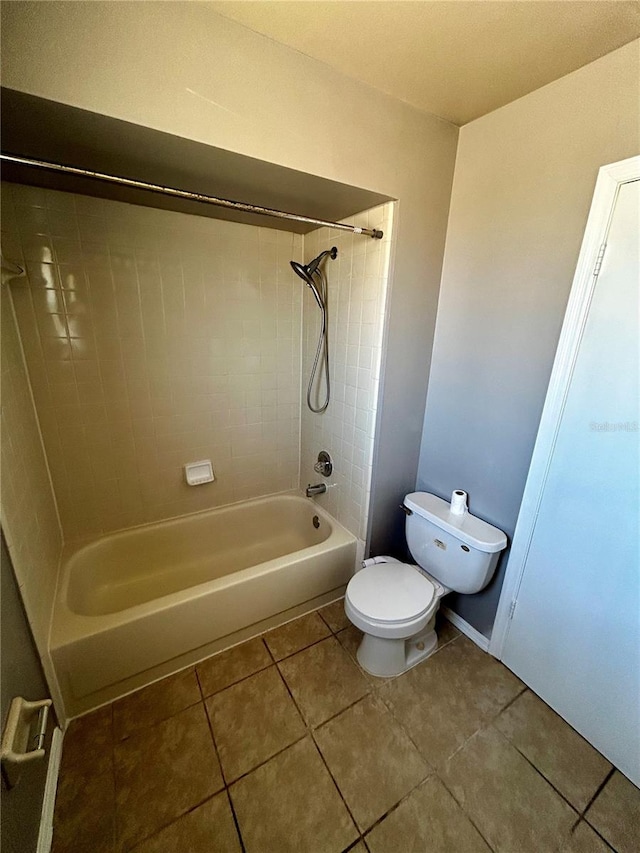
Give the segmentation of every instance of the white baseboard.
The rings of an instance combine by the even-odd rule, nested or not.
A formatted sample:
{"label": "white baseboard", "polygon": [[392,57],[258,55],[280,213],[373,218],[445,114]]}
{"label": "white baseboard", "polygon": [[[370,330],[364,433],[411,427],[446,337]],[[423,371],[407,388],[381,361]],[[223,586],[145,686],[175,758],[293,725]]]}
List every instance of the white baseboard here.
{"label": "white baseboard", "polygon": [[489,652],[489,639],[483,635],[456,613],[446,606],[441,606],[442,615],[485,652]]}
{"label": "white baseboard", "polygon": [[59,770],[62,752],[63,733],[60,728],[56,727],[53,732],[50,750],[39,832],[36,853],[50,853],[53,837],[53,823],[56,794]]}

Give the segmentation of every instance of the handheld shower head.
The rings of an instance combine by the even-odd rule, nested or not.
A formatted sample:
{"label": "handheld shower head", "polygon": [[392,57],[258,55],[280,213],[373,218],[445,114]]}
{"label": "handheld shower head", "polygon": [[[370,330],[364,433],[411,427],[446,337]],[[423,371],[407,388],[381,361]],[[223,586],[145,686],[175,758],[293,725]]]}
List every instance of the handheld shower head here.
{"label": "handheld shower head", "polygon": [[294,271],[307,285],[312,291],[319,307],[322,311],[323,306],[321,298],[315,283],[312,278],[307,266],[301,264],[295,261],[290,261],[290,265]]}
{"label": "handheld shower head", "polygon": [[329,254],[333,260],[337,257],[337,248],[333,247],[329,250],[325,250],[308,264],[304,265],[296,261],[290,261],[290,264],[295,273],[309,286],[312,291],[320,309],[324,311],[324,305],[323,300],[313,279],[313,275],[318,272],[318,268],[323,259]]}
{"label": "handheld shower head", "polygon": [[[335,246],[330,249],[322,252],[308,264],[304,265],[296,261],[290,261],[290,265],[294,271],[311,289],[321,312],[321,325],[315,357],[311,371],[307,393],[307,405],[312,412],[320,414],[326,410],[330,400],[330,386],[329,363],[327,309],[327,281],[323,271],[318,268],[328,254],[334,260],[337,256],[338,251]],[[326,388],[326,393],[323,401],[316,404],[312,401],[312,390],[320,358],[323,351],[323,360],[320,370],[324,369]],[[318,286],[314,280],[313,275],[317,276]]]}

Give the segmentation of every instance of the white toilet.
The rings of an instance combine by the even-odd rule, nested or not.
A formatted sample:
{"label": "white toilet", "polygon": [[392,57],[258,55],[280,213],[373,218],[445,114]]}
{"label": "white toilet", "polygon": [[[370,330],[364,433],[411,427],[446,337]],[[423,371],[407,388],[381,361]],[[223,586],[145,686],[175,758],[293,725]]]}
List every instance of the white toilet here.
{"label": "white toilet", "polygon": [[436,650],[435,616],[442,597],[452,591],[468,594],[478,592],[486,586],[494,573],[500,552],[506,547],[507,539],[503,532],[465,511],[460,515],[454,515],[448,502],[429,493],[415,492],[404,497],[407,545],[418,565],[409,565],[389,557],[377,557],[367,560],[348,584],[345,596],[345,611],[350,621],[365,634],[356,655],[364,670],[375,676],[391,676],[400,674],[426,658]]}

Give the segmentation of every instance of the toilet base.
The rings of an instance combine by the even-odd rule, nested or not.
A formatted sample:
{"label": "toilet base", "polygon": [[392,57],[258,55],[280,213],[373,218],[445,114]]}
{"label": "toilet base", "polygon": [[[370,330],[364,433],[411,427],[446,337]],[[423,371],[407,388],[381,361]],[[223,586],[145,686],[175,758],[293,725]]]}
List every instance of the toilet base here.
{"label": "toilet base", "polygon": [[389,677],[401,674],[427,658],[437,650],[438,640],[435,630],[435,614],[425,628],[418,634],[405,639],[392,639],[376,637],[365,633],[357,652],[357,659],[362,668],[370,674],[379,677]]}

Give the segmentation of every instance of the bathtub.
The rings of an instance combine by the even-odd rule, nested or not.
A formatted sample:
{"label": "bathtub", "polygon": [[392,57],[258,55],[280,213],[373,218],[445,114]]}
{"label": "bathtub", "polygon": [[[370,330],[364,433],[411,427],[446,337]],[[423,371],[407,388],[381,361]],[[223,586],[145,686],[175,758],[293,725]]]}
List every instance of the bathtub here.
{"label": "bathtub", "polygon": [[290,494],[263,498],[115,533],[65,551],[52,621],[50,651],[67,716],[74,716],[209,656],[213,653],[340,596],[355,567],[357,539],[310,499]]}

